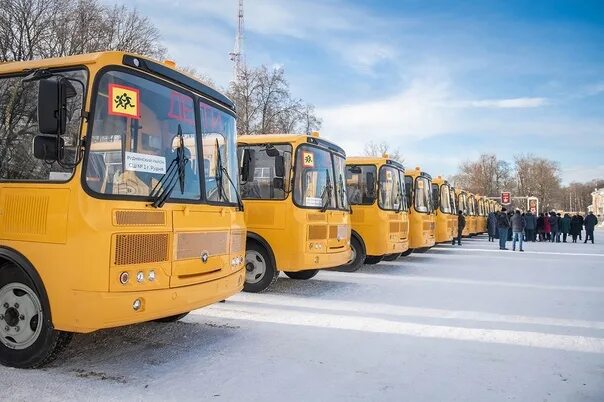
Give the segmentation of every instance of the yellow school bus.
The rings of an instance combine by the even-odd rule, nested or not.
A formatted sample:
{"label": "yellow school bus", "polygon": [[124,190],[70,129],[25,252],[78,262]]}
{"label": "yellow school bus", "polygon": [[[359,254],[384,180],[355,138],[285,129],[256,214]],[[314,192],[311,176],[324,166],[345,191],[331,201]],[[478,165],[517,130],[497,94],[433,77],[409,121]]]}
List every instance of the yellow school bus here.
{"label": "yellow school bus", "polygon": [[440,175],[432,180],[432,197],[434,204],[435,226],[435,242],[438,243],[451,242],[457,231],[457,218],[455,214],[455,210],[451,202],[451,186]]}
{"label": "yellow school bus", "polygon": [[478,219],[477,214],[477,207],[476,198],[475,194],[467,192],[467,196],[468,208],[468,217],[466,218],[466,222],[468,227],[469,235],[474,237],[478,233],[477,230]]}
{"label": "yellow school bus", "polygon": [[477,205],[477,231],[480,235],[487,231],[487,214],[488,216],[487,207],[487,201],[484,196],[476,195]]}
{"label": "yellow school bus", "polygon": [[457,203],[457,209],[462,211],[466,219],[466,223],[462,232],[462,237],[469,237],[470,235],[469,221],[470,211],[468,197],[468,193],[464,190],[455,188],[455,192]]}
{"label": "yellow school bus", "polygon": [[351,221],[352,225],[351,247],[353,252],[352,263],[342,269],[348,271],[355,271],[363,264],[376,264],[383,259],[389,261],[394,260],[408,249],[408,227],[407,202],[405,198],[404,177],[404,168],[402,164],[388,158],[388,154],[381,157],[348,157],[346,163],[346,180],[347,192],[352,209]]}
{"label": "yellow school bus", "polygon": [[190,311],[224,299],[240,291],[244,283],[245,223],[237,193],[236,129],[234,105],[227,97],[169,66],[139,56],[118,52],[105,52],[60,58],[0,64],[0,144],[0,363],[16,367],[37,367],[51,361],[75,334],[152,320],[175,321]]}
{"label": "yellow school bus", "polygon": [[413,169],[405,169],[405,189],[407,193],[407,197],[409,218],[409,249],[401,255],[405,256],[413,252],[424,252],[430,249],[435,243],[435,216],[433,211],[432,190],[432,179],[430,175],[421,171],[420,166]]}
{"label": "yellow school bus", "polygon": [[346,193],[345,178],[346,155],[342,148],[320,137],[317,131],[311,135],[281,134],[240,136],[238,140],[238,152],[241,168],[240,180],[242,197],[245,208],[245,220],[248,230],[246,252],[246,275],[244,291],[260,292],[270,287],[276,280],[281,270],[292,279],[309,279],[315,276],[320,269],[331,268],[346,264],[351,260],[350,235],[351,231],[349,206]]}

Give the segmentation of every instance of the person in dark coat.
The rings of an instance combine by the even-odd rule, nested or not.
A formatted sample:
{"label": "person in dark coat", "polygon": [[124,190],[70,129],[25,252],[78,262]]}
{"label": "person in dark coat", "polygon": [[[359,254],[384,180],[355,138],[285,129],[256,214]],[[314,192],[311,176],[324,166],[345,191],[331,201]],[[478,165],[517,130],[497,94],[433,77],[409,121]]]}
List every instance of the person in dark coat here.
{"label": "person in dark coat", "polygon": [[519,242],[519,251],[523,253],[523,239],[525,227],[526,226],[525,217],[521,215],[520,210],[516,210],[514,214],[512,215],[511,220],[511,225],[513,233],[513,239],[512,248],[514,252],[516,249],[516,242]]}
{"label": "person in dark coat", "polygon": [[509,211],[508,214],[508,219],[510,222],[510,226],[508,232],[508,241],[512,241],[513,237],[513,233],[511,223],[511,219],[514,214],[514,212],[513,211]]}
{"label": "person in dark coat", "polygon": [[560,213],[558,213],[556,214],[557,218],[558,231],[556,233],[556,242],[561,242],[561,237],[562,229],[561,231],[562,221],[562,217]]}
{"label": "person in dark coat", "polygon": [[570,216],[567,212],[562,219],[561,217],[560,227],[560,231],[562,234],[563,238],[563,242],[567,243],[567,237],[570,232],[571,222],[571,218]]}
{"label": "person in dark coat", "polygon": [[550,241],[551,239],[551,227],[549,219],[549,215],[550,214],[546,213],[544,215],[544,230],[546,241]]}
{"label": "person in dark coat", "polygon": [[506,243],[508,236],[508,231],[510,230],[511,226],[510,222],[508,217],[506,208],[502,208],[501,212],[498,214],[497,225],[497,229],[499,233],[499,244],[500,250],[508,250],[506,247]]}
{"label": "person in dark coat", "polygon": [[594,212],[589,212],[584,221],[584,224],[586,232],[586,238],[584,242],[585,244],[590,238],[593,245],[594,243],[594,229],[598,222],[597,217],[592,213]]}
{"label": "person in dark coat", "polygon": [[556,242],[557,234],[559,230],[558,227],[558,218],[555,212],[551,211],[548,219],[550,226],[551,238],[551,242]]}
{"label": "person in dark coat", "polygon": [[497,214],[494,212],[489,212],[487,219],[487,225],[489,240],[489,242],[493,242],[496,237],[497,225]]}
{"label": "person in dark coat", "polygon": [[572,237],[573,243],[577,243],[577,238],[581,232],[582,228],[582,225],[581,220],[578,214],[576,214],[571,218],[570,229],[570,233]]}
{"label": "person in dark coat", "polygon": [[543,242],[545,239],[545,226],[544,222],[545,218],[543,213],[540,213],[536,221],[536,228],[539,238],[539,242]]}
{"label": "person in dark coat", "polygon": [[465,217],[462,210],[458,210],[458,215],[457,236],[458,237],[454,237],[452,241],[452,245],[455,245],[456,238],[457,240],[458,245],[461,245],[462,234],[464,227],[465,229],[466,222]]}
{"label": "person in dark coat", "polygon": [[579,232],[578,237],[579,235],[579,240],[582,240],[582,230],[584,223],[584,219],[583,215],[579,214],[578,215],[581,226],[581,230]]}
{"label": "person in dark coat", "polygon": [[534,243],[535,239],[536,219],[534,215],[529,211],[524,215],[526,225],[525,228],[526,241],[530,241]]}

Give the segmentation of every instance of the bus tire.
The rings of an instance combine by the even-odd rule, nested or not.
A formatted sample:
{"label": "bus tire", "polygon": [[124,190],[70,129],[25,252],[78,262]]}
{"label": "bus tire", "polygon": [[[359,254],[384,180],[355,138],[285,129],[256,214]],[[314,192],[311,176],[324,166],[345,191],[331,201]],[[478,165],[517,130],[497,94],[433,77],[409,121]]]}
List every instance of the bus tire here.
{"label": "bus tire", "polygon": [[430,250],[431,247],[421,247],[423,248],[418,248],[414,250],[417,253],[425,253]]}
{"label": "bus tire", "polygon": [[0,363],[6,366],[18,368],[37,368],[45,365],[55,360],[61,351],[68,345],[72,338],[72,333],[54,330],[50,317],[50,307],[44,302],[45,298],[41,297],[39,291],[32,280],[23,270],[13,263],[6,263],[0,266]]}
{"label": "bus tire", "polygon": [[189,312],[185,312],[185,313],[178,314],[153,320],[154,322],[163,323],[170,323],[178,321],[183,318],[189,314]]}
{"label": "bus tire", "polygon": [[368,265],[373,265],[377,264],[382,261],[383,257],[384,256],[367,256],[365,259],[364,263]]}
{"label": "bus tire", "polygon": [[273,263],[266,249],[256,241],[250,241],[249,238],[246,247],[246,259],[245,263],[246,271],[246,277],[243,290],[247,292],[255,293],[259,293],[266,290],[275,283],[278,277],[279,273]]}
{"label": "bus tire", "polygon": [[385,261],[394,261],[398,259],[401,255],[401,253],[395,253],[393,254],[389,254],[384,256],[382,260]]}
{"label": "bus tire", "polygon": [[312,278],[317,275],[317,274],[319,270],[305,270],[301,271],[284,271],[284,272],[289,278],[299,280],[307,280]]}
{"label": "bus tire", "polygon": [[345,272],[355,272],[359,270],[363,264],[366,257],[365,250],[363,246],[359,240],[355,236],[351,236],[351,248],[353,253],[353,257],[352,261],[348,264],[340,266],[335,269],[336,271]]}
{"label": "bus tire", "polygon": [[407,250],[402,253],[401,252],[401,257],[405,257],[410,255],[414,250],[415,249],[409,248]]}

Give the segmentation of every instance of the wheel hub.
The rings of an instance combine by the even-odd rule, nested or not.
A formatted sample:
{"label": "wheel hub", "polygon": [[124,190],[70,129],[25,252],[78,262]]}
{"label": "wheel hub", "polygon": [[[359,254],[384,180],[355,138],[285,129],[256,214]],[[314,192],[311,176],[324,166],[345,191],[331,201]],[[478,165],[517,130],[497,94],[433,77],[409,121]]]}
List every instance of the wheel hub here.
{"label": "wheel hub", "polygon": [[43,322],[43,312],[41,303],[35,291],[26,285],[17,282],[7,284],[0,289],[0,307],[4,312],[0,314],[0,342],[10,349],[21,350],[29,347],[36,342],[42,330]]}
{"label": "wheel hub", "polygon": [[266,262],[261,254],[254,250],[248,250],[246,253],[246,283],[256,283],[260,281],[264,277],[266,270]]}
{"label": "wheel hub", "polygon": [[19,316],[20,316],[19,312],[16,308],[12,307],[10,307],[5,311],[4,316],[4,320],[8,326],[13,327],[15,327],[19,322]]}

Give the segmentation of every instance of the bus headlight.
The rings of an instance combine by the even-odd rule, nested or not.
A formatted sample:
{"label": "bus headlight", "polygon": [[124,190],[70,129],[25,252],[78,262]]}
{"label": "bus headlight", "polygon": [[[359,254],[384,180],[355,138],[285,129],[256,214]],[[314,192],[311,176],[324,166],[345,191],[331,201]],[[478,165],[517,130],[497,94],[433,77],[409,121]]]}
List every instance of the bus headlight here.
{"label": "bus headlight", "polygon": [[153,282],[155,280],[156,276],[155,271],[153,270],[151,270],[148,275],[148,281]]}
{"label": "bus headlight", "polygon": [[136,276],[136,279],[138,283],[142,283],[143,282],[145,277],[144,272],[140,271],[139,271]]}
{"label": "bus headlight", "polygon": [[121,284],[123,285],[127,284],[129,280],[129,276],[128,272],[125,272],[125,271],[121,273],[119,279]]}

